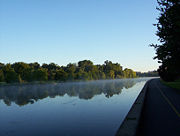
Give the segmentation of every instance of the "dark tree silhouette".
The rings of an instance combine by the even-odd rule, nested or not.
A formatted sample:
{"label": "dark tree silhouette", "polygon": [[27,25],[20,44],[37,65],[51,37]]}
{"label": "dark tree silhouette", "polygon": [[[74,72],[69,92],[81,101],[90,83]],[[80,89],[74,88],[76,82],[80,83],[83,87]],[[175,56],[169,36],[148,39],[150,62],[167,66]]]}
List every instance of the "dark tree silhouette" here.
{"label": "dark tree silhouette", "polygon": [[158,59],[158,62],[162,64],[159,68],[158,71],[161,78],[166,81],[172,81],[177,79],[180,78],[180,0],[158,0],[159,7],[157,8],[160,12],[160,16],[158,18],[158,23],[154,25],[157,26],[158,31],[157,31],[156,35],[159,37],[160,45],[155,44],[149,45],[156,49],[156,55],[154,58],[154,59]]}

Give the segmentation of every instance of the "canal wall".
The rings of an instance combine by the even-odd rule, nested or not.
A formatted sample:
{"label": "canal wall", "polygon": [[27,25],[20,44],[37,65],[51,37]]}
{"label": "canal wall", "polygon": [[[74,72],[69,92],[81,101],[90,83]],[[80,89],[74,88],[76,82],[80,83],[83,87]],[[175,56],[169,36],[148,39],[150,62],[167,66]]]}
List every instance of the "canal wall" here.
{"label": "canal wall", "polygon": [[150,81],[151,80],[147,81],[140,93],[136,99],[130,110],[127,115],[117,132],[116,135],[117,136],[135,136],[139,125],[140,119],[142,112],[145,99],[148,86],[148,84]]}

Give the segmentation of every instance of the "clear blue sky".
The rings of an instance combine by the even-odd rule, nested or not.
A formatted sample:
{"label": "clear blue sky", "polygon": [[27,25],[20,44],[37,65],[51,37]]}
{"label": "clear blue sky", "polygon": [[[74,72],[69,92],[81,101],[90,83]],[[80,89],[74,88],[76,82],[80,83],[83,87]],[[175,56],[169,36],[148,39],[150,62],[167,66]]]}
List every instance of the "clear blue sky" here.
{"label": "clear blue sky", "polygon": [[47,63],[54,62],[60,65],[65,65],[70,62],[74,63],[86,59],[93,61],[96,64],[103,64],[105,60],[109,60],[120,63],[125,68],[127,67],[137,71],[147,71],[157,69],[159,65],[156,60],[151,59],[156,55],[153,48],[148,47],[149,44],[157,42],[158,37],[155,36],[156,29],[152,24],[157,22],[158,11],[156,9],[157,4],[155,0],[95,0],[0,0],[0,62],[7,63],[13,63],[19,61],[27,62],[28,63],[32,62]]}

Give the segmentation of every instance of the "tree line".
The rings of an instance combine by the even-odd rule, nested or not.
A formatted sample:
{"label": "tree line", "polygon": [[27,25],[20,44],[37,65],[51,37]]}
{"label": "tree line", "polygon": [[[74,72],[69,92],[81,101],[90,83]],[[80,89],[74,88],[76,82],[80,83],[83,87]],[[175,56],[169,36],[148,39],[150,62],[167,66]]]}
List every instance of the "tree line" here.
{"label": "tree line", "polygon": [[136,75],[139,77],[158,77],[159,76],[158,71],[153,70],[155,71],[142,72],[136,72]]}
{"label": "tree line", "polygon": [[126,68],[123,71],[123,67],[119,64],[117,63],[113,63],[110,61],[105,61],[104,64],[100,65],[94,65],[92,61],[88,60],[82,60],[84,61],[80,61],[77,63],[70,63],[66,66],[58,66],[60,65],[54,63],[46,64],[45,63],[41,65],[40,64],[36,62],[34,63],[30,63],[18,62],[11,64],[10,63],[6,64],[0,63],[0,82],[12,83],[16,82],[20,83],[24,82],[43,81],[64,81],[85,80],[92,80],[105,79],[126,78],[135,78],[137,73],[130,69]]}
{"label": "tree line", "polygon": [[161,63],[161,64],[158,70],[160,76],[163,80],[168,81],[172,81],[176,80],[180,78],[180,1],[178,0],[158,0],[159,7],[156,8],[160,11],[160,16],[157,18],[158,22],[159,23],[155,24],[155,27],[156,25],[158,30],[156,34],[159,38],[159,40],[160,44],[152,44],[151,46],[155,48],[156,50],[156,55],[154,59],[158,59],[158,62]]}

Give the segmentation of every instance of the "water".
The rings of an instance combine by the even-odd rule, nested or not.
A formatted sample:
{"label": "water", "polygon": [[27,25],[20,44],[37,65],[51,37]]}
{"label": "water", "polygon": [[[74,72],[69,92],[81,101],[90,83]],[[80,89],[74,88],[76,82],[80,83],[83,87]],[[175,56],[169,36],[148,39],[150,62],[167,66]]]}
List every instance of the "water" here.
{"label": "water", "polygon": [[32,85],[6,86],[0,86],[0,136],[51,136],[102,136],[111,136],[115,135],[115,134],[132,105],[141,90],[146,82],[149,78],[140,78],[136,79],[128,79],[106,80],[83,82],[61,83]]}

